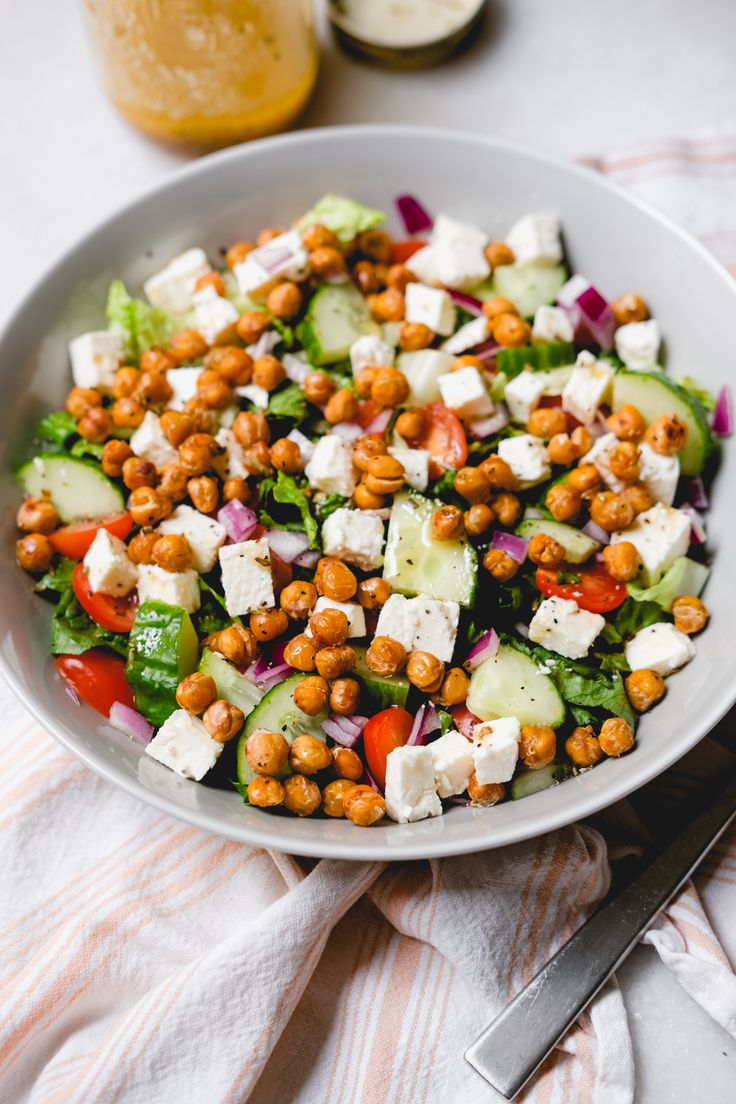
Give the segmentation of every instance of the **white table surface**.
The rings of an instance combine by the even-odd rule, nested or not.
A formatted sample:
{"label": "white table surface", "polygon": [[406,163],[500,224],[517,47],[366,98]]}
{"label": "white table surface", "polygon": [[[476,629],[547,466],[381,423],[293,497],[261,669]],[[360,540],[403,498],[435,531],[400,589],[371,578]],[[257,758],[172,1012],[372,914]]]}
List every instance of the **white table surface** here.
{"label": "white table surface", "polygon": [[[735,0],[709,0],[697,9],[684,0],[494,0],[481,35],[464,55],[441,68],[419,73],[387,73],[343,57],[323,28],[323,67],[316,93],[301,123],[306,126],[380,121],[426,123],[475,131],[567,156],[595,153],[640,140],[674,135],[736,118],[736,88],[731,47],[736,40]],[[155,146],[134,132],[116,116],[98,90],[75,0],[38,0],[8,8],[0,41],[0,227],[0,324],[43,269],[84,231],[109,212],[174,171],[187,158]],[[620,972],[637,1058],[637,1104],[678,1104],[695,1100],[724,1104],[732,1102],[736,1043],[685,996],[650,948],[639,948]]]}

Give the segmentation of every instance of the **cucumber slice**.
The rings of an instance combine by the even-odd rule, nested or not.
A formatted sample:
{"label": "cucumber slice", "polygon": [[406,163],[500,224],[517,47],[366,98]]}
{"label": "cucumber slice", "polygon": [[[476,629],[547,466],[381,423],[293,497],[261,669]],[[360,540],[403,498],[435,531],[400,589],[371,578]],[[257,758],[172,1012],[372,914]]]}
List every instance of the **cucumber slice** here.
{"label": "cucumber slice", "polygon": [[130,637],[126,677],[134,692],[136,708],[155,726],[160,726],[178,707],[175,696],[178,683],[196,668],[199,644],[197,635],[188,612],[180,607],[154,600],[147,600],[139,607]]}
{"label": "cucumber slice", "polygon": [[497,366],[508,378],[512,378],[528,367],[534,370],[547,371],[564,366],[571,372],[575,359],[575,351],[572,343],[564,342],[555,342],[536,345],[510,347],[499,350],[496,357]]}
{"label": "cucumber slice", "polygon": [[529,518],[522,521],[516,529],[516,534],[528,540],[539,533],[547,534],[559,542],[565,549],[565,558],[570,563],[582,563],[601,547],[599,543],[574,527],[566,524],[550,520]]}
{"label": "cucumber slice", "polygon": [[455,358],[450,354],[434,348],[401,354],[396,364],[406,377],[410,386],[410,393],[406,404],[420,406],[434,402],[442,401],[437,381],[439,377],[452,371]]}
{"label": "cucumber slice", "polygon": [[564,722],[565,708],[563,700],[551,678],[542,672],[532,658],[508,645],[500,645],[496,655],[484,661],[471,675],[467,704],[468,709],[484,721],[504,716],[516,716],[521,724],[544,724],[556,728]]}
{"label": "cucumber slice", "polygon": [[389,677],[382,677],[377,675],[368,668],[365,658],[367,648],[361,646],[355,647],[356,659],[355,676],[360,680],[371,703],[378,712],[393,705],[405,706],[411,684],[405,676],[397,675]]}
{"label": "cucumber slice", "polygon": [[475,550],[466,538],[456,541],[437,541],[432,534],[431,519],[437,504],[431,500],[415,494],[402,494],[395,497],[387,534],[383,575],[395,591],[411,596],[421,594],[440,600],[455,600],[462,606],[472,607],[477,589],[478,562]]}
{"label": "cucumber slice", "polygon": [[[294,703],[294,690],[307,675],[297,673],[271,689],[249,715],[237,745],[237,765],[238,781],[246,787],[255,776],[247,760],[245,751],[247,740],[256,729],[265,729],[272,732],[281,732],[290,745],[298,735],[311,735],[324,742],[326,738],[321,726],[327,716],[327,712],[323,712],[313,717],[302,712]],[[286,777],[290,772],[287,764],[278,777]]]}
{"label": "cucumber slice", "polygon": [[571,770],[568,766],[553,763],[537,770],[525,770],[516,775],[511,783],[510,791],[512,799],[517,800],[559,784],[571,775]]}
{"label": "cucumber slice", "polygon": [[48,498],[55,508],[62,522],[69,523],[84,519],[96,519],[119,513],[125,510],[125,501],[122,493],[103,472],[97,462],[52,453],[39,455],[21,467],[18,473],[18,478],[26,494],[34,498]]}
{"label": "cucumber slice", "polygon": [[381,328],[372,318],[366,301],[354,285],[347,283],[340,285],[325,285],[316,292],[311,301],[304,319],[298,328],[297,334],[309,357],[311,363],[320,365],[333,363],[346,358],[354,341],[366,334],[381,335]]}
{"label": "cucumber slice", "polygon": [[477,297],[485,299],[498,295],[511,300],[523,317],[533,317],[539,306],[554,303],[559,290],[568,279],[568,274],[564,265],[556,265],[527,264],[523,265],[506,265],[495,268],[492,279],[471,292]]}
{"label": "cucumber slice", "polygon": [[543,382],[544,386],[544,394],[548,396],[560,396],[570,377],[574,367],[573,363],[554,368],[540,373],[540,378]]}
{"label": "cucumber slice", "polygon": [[624,404],[631,404],[638,409],[648,424],[661,415],[675,414],[683,420],[688,428],[688,439],[685,447],[679,455],[682,474],[693,476],[699,474],[715,445],[705,412],[699,402],[689,392],[660,373],[635,372],[619,370],[614,377],[612,407],[614,411]]}
{"label": "cucumber slice", "polygon": [[226,700],[240,709],[247,717],[264,697],[264,692],[258,688],[223,657],[209,649],[204,649],[199,666],[199,671],[213,678],[217,688],[218,698]]}

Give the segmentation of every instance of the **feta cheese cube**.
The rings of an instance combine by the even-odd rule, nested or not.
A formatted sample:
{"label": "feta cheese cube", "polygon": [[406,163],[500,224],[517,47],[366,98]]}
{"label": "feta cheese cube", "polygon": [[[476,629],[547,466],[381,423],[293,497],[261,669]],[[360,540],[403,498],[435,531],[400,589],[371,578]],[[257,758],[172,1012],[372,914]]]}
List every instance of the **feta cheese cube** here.
{"label": "feta cheese cube", "polygon": [[305,468],[305,476],[312,487],[329,495],[335,494],[351,498],[356,486],[355,470],[352,459],[352,445],[337,434],[332,433],[321,437],[316,443],[313,454]]}
{"label": "feta cheese cube", "polygon": [[488,241],[488,236],[476,227],[450,218],[440,213],[435,222],[429,244],[411,256],[406,263],[410,270],[426,284],[438,283],[450,288],[461,290],[472,288],[490,275],[490,266],[484,254],[484,248]]}
{"label": "feta cheese cube", "polygon": [[388,453],[400,462],[404,468],[406,482],[408,486],[421,491],[426,489],[429,479],[428,468],[430,453],[423,449],[413,449],[404,447],[392,446],[388,448]]}
{"label": "feta cheese cube", "polygon": [[588,351],[582,351],[578,356],[571,375],[562,392],[562,409],[570,413],[585,425],[589,425],[594,421],[597,409],[608,398],[614,373],[612,367],[604,362],[598,361]]}
{"label": "feta cheese cube", "polygon": [[382,608],[377,622],[376,635],[385,635],[401,643],[407,651],[419,650],[428,652],[444,662],[449,662],[453,655],[459,620],[459,606],[457,602],[436,600],[420,595],[411,599],[399,594],[392,594]]}
{"label": "feta cheese cube", "polygon": [[395,352],[393,347],[376,335],[363,335],[353,342],[350,348],[349,353],[353,375],[357,376],[365,367],[389,367],[393,365]]}
{"label": "feta cheese cube", "polygon": [[423,324],[435,333],[444,336],[452,334],[454,328],[456,311],[452,299],[445,290],[428,286],[417,282],[407,284],[405,292],[405,318],[406,322]]}
{"label": "feta cheese cube", "polygon": [[163,535],[174,534],[183,535],[189,543],[192,553],[193,565],[199,573],[204,574],[212,570],[217,562],[219,550],[225,542],[227,535],[225,528],[216,520],[187,505],[179,505],[170,516],[160,523],[157,531]]}
{"label": "feta cheese cube", "polygon": [[442,798],[447,798],[464,792],[467,788],[474,769],[473,756],[473,745],[458,731],[452,729],[427,746],[431,752],[437,793]]}
{"label": "feta cheese cube", "polygon": [[418,628],[417,610],[413,600],[397,593],[392,593],[380,611],[376,627],[376,636],[387,636],[403,645],[407,653],[413,649],[415,636]]}
{"label": "feta cheese cube", "polygon": [[[340,610],[346,615],[349,627],[348,638],[359,638],[366,635],[366,625],[364,609],[358,602],[339,602],[322,596],[317,599],[313,612],[318,613],[327,608]],[[305,631],[307,635],[312,635],[309,625]]]}
{"label": "feta cheese cube", "polygon": [[654,500],[670,506],[674,499],[680,475],[680,463],[678,455],[666,456],[655,452],[645,441],[639,445],[640,455],[639,461],[640,471],[640,480],[648,489]]}
{"label": "feta cheese cube", "polygon": [[223,750],[224,744],[211,738],[203,722],[197,717],[183,709],[179,709],[169,716],[145,749],[146,754],[184,777],[198,781],[214,766]]}
{"label": "feta cheese cube", "polygon": [[169,442],[161,428],[159,416],[151,411],[147,411],[141,423],[130,438],[130,446],[134,454],[154,464],[160,470],[164,465],[178,461],[178,452]]}
{"label": "feta cheese cube", "polygon": [[124,356],[123,336],[112,331],[93,331],[81,335],[69,342],[69,352],[72,369],[72,375],[75,386],[86,388],[94,388],[107,393],[112,390],[115,374]]}
{"label": "feta cheese cube", "polygon": [[511,468],[514,475],[523,483],[534,483],[546,478],[551,474],[551,468],[548,460],[545,442],[540,438],[530,434],[522,434],[503,439],[498,446],[498,454]]}
{"label": "feta cheese cube", "polygon": [[316,445],[297,429],[292,429],[287,436],[287,439],[292,440],[299,448],[302,458],[303,463],[306,465],[313,455]]}
{"label": "feta cheese cube", "polygon": [[219,551],[219,559],[222,571],[222,579],[227,611],[232,616],[246,614],[258,609],[273,608],[276,604],[275,599],[268,541],[266,537],[254,540],[249,540],[221,547]]}
{"label": "feta cheese cube", "polygon": [[440,376],[437,382],[443,403],[463,420],[470,421],[481,419],[493,413],[494,406],[486,388],[483,378],[477,368],[469,366]]}
{"label": "feta cheese cube", "polygon": [[244,451],[231,429],[222,427],[215,436],[216,441],[225,451],[214,458],[213,466],[222,479],[237,478],[245,478],[251,474],[245,463]]}
{"label": "feta cheese cube", "polygon": [[658,368],[657,364],[661,339],[658,324],[654,319],[645,321],[627,323],[617,329],[615,335],[615,348],[620,358],[628,369],[636,371],[650,371]]}
{"label": "feta cheese cube", "polygon": [[198,279],[212,270],[204,251],[200,248],[192,248],[175,257],[164,269],[150,277],[144,284],[145,294],[153,305],[170,314],[183,315],[192,308],[195,285]]}
{"label": "feta cheese cube", "polygon": [[235,388],[235,394],[246,399],[259,409],[264,410],[268,407],[269,399],[269,393],[264,387],[251,383]]}
{"label": "feta cheese cube", "polygon": [[308,255],[298,230],[291,230],[277,236],[265,245],[251,251],[243,261],[233,266],[233,273],[241,294],[246,295],[266,287],[278,277],[298,281],[303,279],[308,271]]}
{"label": "feta cheese cube", "polygon": [[485,342],[488,336],[488,324],[487,319],[483,316],[472,319],[459,328],[456,333],[443,342],[441,346],[442,351],[455,355],[459,355]]}
{"label": "feta cheese cube", "polygon": [[473,762],[478,783],[482,785],[509,782],[513,776],[519,755],[520,723],[516,717],[505,717],[475,725],[473,729]]}
{"label": "feta cheese cube", "polygon": [[92,591],[115,596],[125,596],[136,586],[138,575],[137,566],[128,559],[126,546],[122,541],[102,527],[98,531],[83,560],[84,567],[90,587]]}
{"label": "feta cheese cube", "polygon": [[543,374],[532,371],[524,370],[506,384],[504,392],[504,400],[509,410],[512,420],[525,424],[533,411],[537,408],[544,392],[545,384]]}
{"label": "feta cheese cube", "polygon": [[529,639],[567,658],[574,659],[584,658],[595,640],[605,625],[605,619],[600,615],[581,609],[574,600],[553,597],[542,600],[529,626]]}
{"label": "feta cheese cube", "polygon": [[679,630],[671,622],[657,622],[642,629],[624,646],[626,660],[632,670],[647,669],[652,670],[664,677],[669,675],[690,661],[695,656],[695,647],[690,637]]}
{"label": "feta cheese cube", "polygon": [[383,562],[384,525],[379,517],[364,511],[345,508],[338,508],[325,519],[322,528],[322,538],[324,555],[335,557],[354,564],[362,570],[369,571],[380,566]]}
{"label": "feta cheese cube", "polygon": [[187,402],[197,394],[197,381],[204,368],[187,366],[168,370],[166,376],[173,393],[167,405],[168,410],[183,411]]}
{"label": "feta cheese cube", "polygon": [[541,305],[537,310],[533,321],[532,332],[533,339],[545,342],[572,342],[574,337],[574,328],[569,315],[566,311],[558,307],[547,305]]}
{"label": "feta cheese cube", "polygon": [[525,215],[513,225],[507,234],[506,243],[514,253],[517,264],[521,265],[529,263],[554,265],[560,263],[563,258],[559,219],[552,213],[538,213]]}
{"label": "feta cheese cube", "polygon": [[226,298],[218,294],[215,288],[209,285],[194,293],[192,300],[195,313],[195,327],[209,345],[214,344],[218,338],[238,321],[239,313],[233,304]]}
{"label": "feta cheese cube", "polygon": [[686,555],[690,543],[691,521],[687,514],[670,506],[657,503],[648,510],[638,515],[629,528],[611,534],[611,544],[629,540],[638,550],[643,565],[641,576],[645,586],[654,585],[678,557]]}
{"label": "feta cheese cube", "polygon": [[444,242],[450,244],[456,244],[461,243],[476,246],[482,250],[489,241],[489,235],[474,224],[464,222],[440,212],[435,219],[430,237],[430,243]]}
{"label": "feta cheese cube", "polygon": [[625,488],[625,483],[615,475],[610,465],[611,455],[620,443],[615,434],[607,432],[595,440],[593,446],[586,455],[582,458],[581,463],[594,465],[610,489],[619,494]]}
{"label": "feta cheese cube", "polygon": [[386,812],[397,823],[407,823],[443,814],[441,803],[436,791],[433,758],[429,747],[404,746],[396,748],[389,753],[386,762],[386,783],[385,790]]}
{"label": "feta cheese cube", "polygon": [[191,568],[181,572],[169,572],[156,565],[141,564],[138,568],[138,597],[141,604],[148,599],[157,600],[172,605],[179,606],[192,613],[198,610],[201,605],[198,573]]}

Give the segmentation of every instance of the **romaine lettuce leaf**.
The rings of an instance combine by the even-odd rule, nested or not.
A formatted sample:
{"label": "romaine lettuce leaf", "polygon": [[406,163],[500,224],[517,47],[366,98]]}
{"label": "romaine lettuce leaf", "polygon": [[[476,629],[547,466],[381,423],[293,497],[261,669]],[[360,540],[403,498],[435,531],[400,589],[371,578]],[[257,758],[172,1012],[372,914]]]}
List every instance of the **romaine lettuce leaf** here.
{"label": "romaine lettuce leaf", "polygon": [[385,221],[385,214],[375,209],[371,209],[352,199],[334,194],[327,194],[314,205],[299,221],[298,228],[302,231],[315,224],[321,224],[333,232],[342,242],[349,242],[362,232],[376,227]]}
{"label": "romaine lettuce leaf", "polygon": [[167,344],[176,331],[176,326],[172,318],[163,311],[141,300],[132,298],[121,280],[114,280],[109,288],[106,310],[107,321],[110,328],[123,336],[126,354],[132,360],[137,362],[142,354],[153,346]]}

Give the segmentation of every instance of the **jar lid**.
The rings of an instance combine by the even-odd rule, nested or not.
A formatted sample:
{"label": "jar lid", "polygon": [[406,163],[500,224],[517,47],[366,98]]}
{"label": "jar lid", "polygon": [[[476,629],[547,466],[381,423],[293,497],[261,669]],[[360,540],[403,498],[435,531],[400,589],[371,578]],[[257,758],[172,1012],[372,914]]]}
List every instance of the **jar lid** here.
{"label": "jar lid", "polygon": [[479,27],[486,0],[327,0],[327,10],[336,39],[346,51],[380,64],[398,68],[416,68],[435,64],[445,59],[464,45]]}

